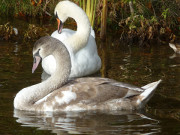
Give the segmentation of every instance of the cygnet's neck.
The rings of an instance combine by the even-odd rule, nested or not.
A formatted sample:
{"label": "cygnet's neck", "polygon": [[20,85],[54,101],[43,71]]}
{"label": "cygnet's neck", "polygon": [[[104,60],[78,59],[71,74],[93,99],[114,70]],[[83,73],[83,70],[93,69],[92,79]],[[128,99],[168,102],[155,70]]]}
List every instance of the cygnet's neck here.
{"label": "cygnet's neck", "polygon": [[66,83],[68,79],[70,74],[71,64],[69,55],[67,50],[64,45],[57,45],[55,50],[52,54],[56,60],[56,70],[52,76],[48,79],[42,82],[35,85],[33,85],[29,87],[27,87],[18,92],[14,100],[14,106],[16,109],[23,110],[35,110],[34,104],[39,100],[46,96],[53,91],[59,88],[65,83]]}
{"label": "cygnet's neck", "polygon": [[86,14],[81,8],[76,5],[77,4],[71,3],[73,4],[69,4],[71,5],[66,9],[68,17],[72,18],[76,21],[77,25],[77,30],[74,35],[70,37],[66,40],[65,41],[64,43],[70,45],[72,48],[74,53],[78,52],[81,49],[85,47],[89,39],[91,27],[89,20]]}

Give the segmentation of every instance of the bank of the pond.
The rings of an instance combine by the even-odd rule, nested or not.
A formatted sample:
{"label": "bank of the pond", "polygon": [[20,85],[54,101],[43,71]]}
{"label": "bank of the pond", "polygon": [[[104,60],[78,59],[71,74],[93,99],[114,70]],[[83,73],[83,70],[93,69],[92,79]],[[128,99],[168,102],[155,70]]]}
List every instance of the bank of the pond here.
{"label": "bank of the pond", "polygon": [[[21,42],[30,42],[35,41],[41,37],[43,36],[50,35],[57,29],[57,25],[55,19],[53,20],[44,21],[42,20],[40,21],[36,19],[24,20],[16,18],[12,21],[7,19],[7,21],[5,22],[0,22],[0,40],[10,41]],[[120,42],[125,43],[131,45],[131,44],[135,44],[139,46],[150,46],[152,43],[157,42],[155,43],[160,43],[175,42],[179,40],[180,38],[179,36],[177,36],[171,32],[166,32],[164,28],[161,27],[160,30],[158,25],[157,25],[153,27],[150,26],[145,28],[141,28],[133,29],[129,31],[128,29],[114,30],[109,28],[106,36],[111,35]],[[66,23],[65,27],[71,28],[75,30],[76,28],[76,24],[71,20]],[[97,30],[96,34],[96,38],[100,36]]]}
{"label": "bank of the pond", "polygon": [[[94,12],[95,16],[94,29],[98,38],[102,30],[106,26],[106,35],[110,34],[114,34],[119,40],[128,44],[135,43],[141,46],[150,46],[151,42],[155,40],[162,43],[173,42],[179,41],[180,33],[180,5],[179,1],[175,0],[170,1],[166,0],[152,1],[142,1],[122,0],[113,0],[103,4],[103,0],[99,0],[96,4],[96,11]],[[26,42],[36,40],[42,36],[49,35],[56,29],[56,22],[54,14],[54,9],[59,0],[47,1],[37,1],[33,0],[29,1],[13,1],[8,0],[4,1],[0,1],[0,11],[1,9],[0,18],[0,26],[0,38],[4,40],[15,40],[22,39]],[[21,26],[21,22],[19,25],[21,27],[17,27],[18,33],[18,37],[15,29],[17,24],[12,23],[11,20],[23,20],[27,22],[26,26]],[[104,5],[107,7],[107,16],[102,17]],[[77,27],[73,20],[69,20],[71,27]],[[81,0],[71,0],[75,3],[82,6]],[[38,20],[41,25],[38,25],[31,20]],[[105,20],[106,25],[102,25],[102,20]],[[87,6],[93,6],[89,4],[91,4],[86,2]],[[7,19],[9,21],[3,21]],[[84,9],[84,5],[82,8]]]}

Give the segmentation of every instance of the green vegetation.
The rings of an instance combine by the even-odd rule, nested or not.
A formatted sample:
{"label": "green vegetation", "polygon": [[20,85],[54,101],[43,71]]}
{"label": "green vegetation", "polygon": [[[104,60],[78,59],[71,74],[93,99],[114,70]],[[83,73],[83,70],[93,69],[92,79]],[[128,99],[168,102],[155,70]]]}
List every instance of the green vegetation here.
{"label": "green vegetation", "polygon": [[0,37],[2,37],[2,39],[7,40],[12,39],[15,35],[15,33],[12,26],[8,23],[10,22],[7,23],[3,25],[0,25],[0,29],[1,33],[0,31]]}
{"label": "green vegetation", "polygon": [[[95,32],[96,30],[97,35],[104,32],[106,35],[106,27],[108,32],[118,35],[122,41],[139,42],[141,46],[146,42],[155,39],[159,41],[166,42],[171,40],[172,41],[176,40],[180,35],[180,2],[177,0],[170,0],[172,1],[166,0],[72,0],[81,6],[86,12],[88,16],[91,21],[91,25],[94,26]],[[20,0],[22,1],[17,0],[11,1],[13,0],[0,0],[0,16],[11,16],[21,18],[27,18],[31,17],[35,18],[50,19],[54,16],[53,13],[55,5],[57,4],[59,0]]]}
{"label": "green vegetation", "polygon": [[54,9],[55,6],[58,1],[59,0],[56,0],[56,2],[53,0],[21,0],[1,0],[0,3],[0,11],[1,9],[0,15],[3,16],[18,16],[23,17],[27,16],[32,17],[45,17],[46,15],[50,15],[50,13],[53,13]]}
{"label": "green vegetation", "polygon": [[86,13],[90,21],[92,27],[94,27],[94,23],[95,15],[96,10],[97,0],[76,0]]}
{"label": "green vegetation", "polygon": [[[176,0],[169,1],[167,0],[161,0],[157,1],[153,0],[122,0],[120,1],[114,0],[110,3],[112,4],[110,9],[109,12],[108,18],[112,18],[111,19],[108,23],[109,26],[119,30],[121,36],[119,37],[123,40],[132,39],[129,41],[139,41],[140,45],[144,45],[144,41],[149,41],[152,39],[156,39],[159,41],[166,41],[175,40],[180,34],[179,29],[180,31],[180,2]],[[117,25],[111,25],[111,23],[115,24]],[[118,23],[113,23],[116,22]]]}

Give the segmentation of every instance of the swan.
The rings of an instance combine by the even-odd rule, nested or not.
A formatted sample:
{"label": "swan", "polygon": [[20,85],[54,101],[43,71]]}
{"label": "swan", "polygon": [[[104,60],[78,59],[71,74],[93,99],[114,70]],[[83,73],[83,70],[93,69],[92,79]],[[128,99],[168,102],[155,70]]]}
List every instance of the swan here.
{"label": "swan", "polygon": [[[55,10],[54,12],[56,16],[59,23],[58,24],[58,30],[54,31],[51,36],[58,39],[59,40],[66,46],[70,54],[72,66],[71,71],[70,78],[80,77],[89,75],[94,73],[100,70],[101,66],[101,60],[99,56],[98,55],[97,48],[95,40],[95,35],[93,29],[92,29],[88,18],[86,14],[79,6],[72,2],[68,1],[61,1],[56,5]],[[55,72],[56,68],[56,64],[55,60],[52,55],[51,55],[42,61],[42,66],[44,70],[47,74],[51,75]],[[63,24],[69,17],[74,19],[76,21],[77,25],[77,31],[74,31],[70,29],[62,29]]]}
{"label": "swan", "polygon": [[180,54],[180,44],[176,43],[177,44],[169,43],[169,46],[173,49],[175,53]]}
{"label": "swan", "polygon": [[68,80],[71,70],[71,61],[69,53],[67,49],[63,43],[56,39],[50,36],[46,36],[41,38],[35,42],[33,49],[33,56],[34,60],[33,65],[32,72],[34,72],[41,60],[42,60],[51,55],[55,58],[56,64],[56,69],[54,73],[46,80],[40,83],[24,88],[17,93],[14,99],[14,108],[20,110],[43,112],[49,111],[53,112],[62,111],[76,111],[99,110],[132,110],[141,109],[153,95],[155,89],[161,81],[161,80],[148,84],[142,87],[138,87],[128,84],[120,82],[107,78],[95,77],[91,77],[77,78],[72,80]]}

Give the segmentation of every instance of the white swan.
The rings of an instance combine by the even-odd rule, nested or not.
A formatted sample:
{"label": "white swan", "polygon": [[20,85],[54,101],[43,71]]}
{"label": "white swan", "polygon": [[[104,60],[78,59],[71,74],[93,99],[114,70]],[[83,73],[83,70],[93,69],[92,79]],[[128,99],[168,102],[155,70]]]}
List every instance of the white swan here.
{"label": "white swan", "polygon": [[179,43],[173,44],[174,43],[169,43],[169,46],[173,49],[175,53],[180,54],[180,43],[178,44]]}
{"label": "white swan", "polygon": [[37,40],[33,49],[33,54],[34,60],[33,71],[36,69],[40,61],[51,55],[55,58],[56,64],[56,69],[54,73],[46,80],[42,82],[32,86],[27,87],[18,92],[14,100],[14,109],[33,111],[58,111],[97,110],[130,110],[139,109],[143,107],[152,96],[155,89],[161,81],[154,82],[140,88],[129,84],[118,82],[114,80],[106,78],[97,78],[93,77],[85,78],[79,78],[69,81],[68,80],[70,74],[71,68],[71,60],[68,52],[65,46],[58,40],[49,36],[47,36]]}
{"label": "white swan", "polygon": [[[101,67],[101,60],[99,56],[98,55],[97,48],[95,40],[95,35],[93,29],[91,31],[91,28],[89,20],[85,12],[78,6],[74,3],[69,1],[60,1],[56,6],[54,11],[56,16],[59,23],[58,28],[59,29],[54,32],[53,32],[51,36],[58,39],[65,44],[65,45],[70,53],[70,55],[72,63],[72,67],[71,71],[70,78],[77,77],[86,76],[94,73],[98,71]],[[56,68],[55,60],[51,55],[42,61],[42,66],[46,73],[50,74],[50,75],[54,73]],[[76,21],[77,25],[77,31],[74,31],[70,29],[62,29],[62,26],[68,17],[72,18]]]}

